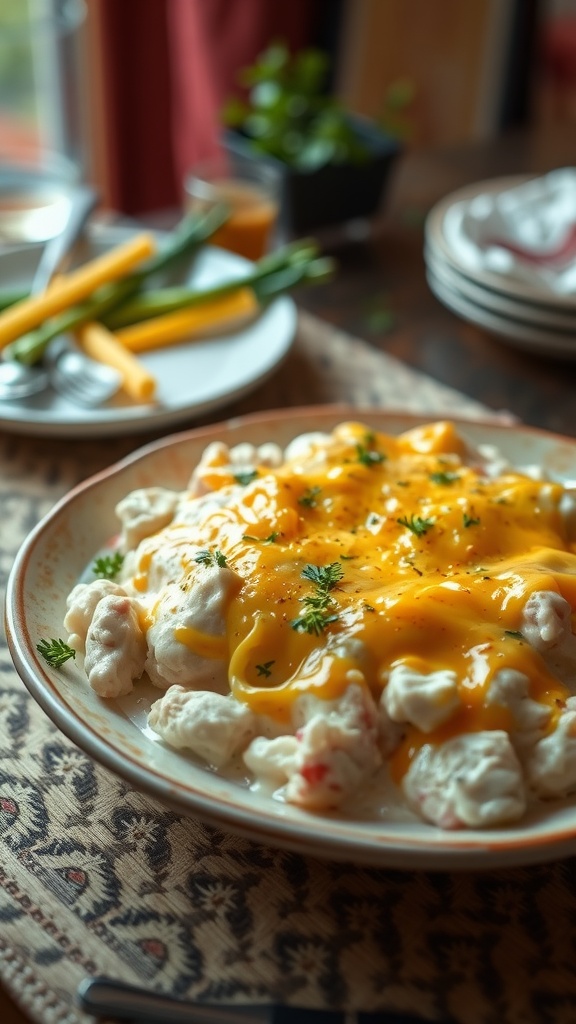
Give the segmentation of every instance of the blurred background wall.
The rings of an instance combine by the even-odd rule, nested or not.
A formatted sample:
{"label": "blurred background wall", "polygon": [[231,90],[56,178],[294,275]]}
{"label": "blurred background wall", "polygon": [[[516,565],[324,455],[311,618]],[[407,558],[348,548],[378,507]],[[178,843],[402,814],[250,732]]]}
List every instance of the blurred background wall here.
{"label": "blurred background wall", "polygon": [[394,0],[292,0],[286,4],[254,0],[0,0],[0,162],[36,158],[49,153],[67,161],[98,186],[106,207],[129,214],[178,205],[182,198],[181,182],[187,166],[217,147],[222,103],[240,88],[237,75],[271,40],[284,39],[294,51],[309,46],[321,47],[330,55],[333,70],[329,85],[351,110],[371,117],[402,135],[408,147],[469,143],[529,123],[560,121],[573,125],[576,118],[576,0]]}

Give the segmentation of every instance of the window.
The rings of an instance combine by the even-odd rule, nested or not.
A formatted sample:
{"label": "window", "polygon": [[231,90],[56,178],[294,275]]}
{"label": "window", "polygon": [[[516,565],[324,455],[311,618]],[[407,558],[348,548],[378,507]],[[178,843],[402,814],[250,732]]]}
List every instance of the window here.
{"label": "window", "polygon": [[82,163],[83,157],[79,110],[81,91],[79,87],[79,56],[78,47],[85,11],[82,0],[2,0],[0,7],[0,161],[4,163],[47,164],[72,174],[72,167]]}

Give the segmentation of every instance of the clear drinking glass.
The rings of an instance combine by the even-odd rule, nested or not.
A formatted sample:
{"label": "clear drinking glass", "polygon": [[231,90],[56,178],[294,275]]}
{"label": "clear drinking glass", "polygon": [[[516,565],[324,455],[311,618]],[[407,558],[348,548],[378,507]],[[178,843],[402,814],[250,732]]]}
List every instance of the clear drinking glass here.
{"label": "clear drinking glass", "polygon": [[185,179],[186,206],[190,209],[205,209],[219,202],[225,202],[230,207],[230,218],[211,239],[212,243],[244,256],[251,260],[257,260],[273,246],[280,205],[280,176],[274,168],[262,161],[230,161],[223,155],[217,158],[201,162],[190,170]]}

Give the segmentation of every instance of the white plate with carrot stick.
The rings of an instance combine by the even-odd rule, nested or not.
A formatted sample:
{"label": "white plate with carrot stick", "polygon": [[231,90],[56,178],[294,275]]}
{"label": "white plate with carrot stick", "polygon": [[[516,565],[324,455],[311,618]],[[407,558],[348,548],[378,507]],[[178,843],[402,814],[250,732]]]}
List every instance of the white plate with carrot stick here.
{"label": "white plate with carrot stick", "polygon": [[124,383],[113,397],[98,407],[86,407],[69,400],[52,387],[24,399],[0,399],[0,428],[23,434],[50,436],[112,436],[161,429],[190,421],[249,392],[276,369],[288,353],[296,332],[297,313],[293,300],[285,293],[294,283],[322,277],[324,262],[314,251],[288,247],[285,254],[271,253],[268,264],[254,264],[232,253],[203,243],[187,252],[172,233],[150,233],[122,226],[92,225],[78,247],[73,268],[54,282],[43,296],[25,296],[40,256],[41,247],[29,246],[0,253],[0,347],[3,359],[16,357],[23,362],[48,361],[52,339],[66,337],[89,356],[119,368]]}

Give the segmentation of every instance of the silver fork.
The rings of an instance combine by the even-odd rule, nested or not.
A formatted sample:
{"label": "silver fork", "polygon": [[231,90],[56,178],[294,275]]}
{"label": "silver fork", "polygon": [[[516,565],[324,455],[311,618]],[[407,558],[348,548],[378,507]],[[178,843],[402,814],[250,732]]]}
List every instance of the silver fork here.
{"label": "silver fork", "polygon": [[53,342],[47,355],[49,379],[53,388],[64,397],[78,405],[89,407],[101,405],[118,391],[122,380],[120,373],[111,367],[90,358],[71,345],[65,338],[58,338]]}

